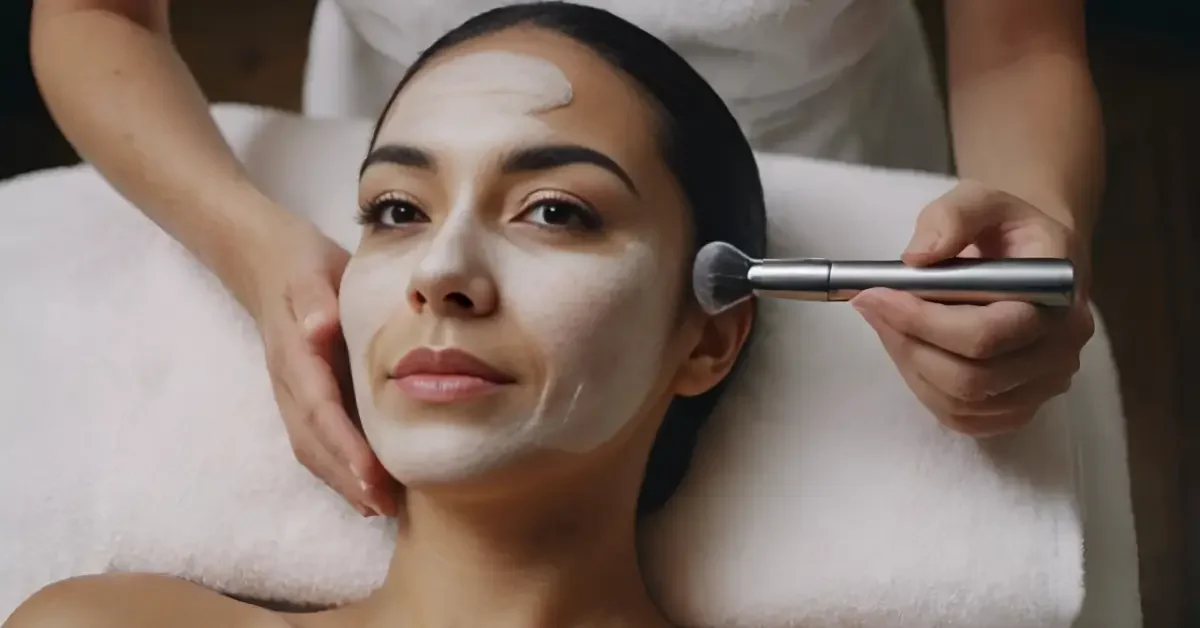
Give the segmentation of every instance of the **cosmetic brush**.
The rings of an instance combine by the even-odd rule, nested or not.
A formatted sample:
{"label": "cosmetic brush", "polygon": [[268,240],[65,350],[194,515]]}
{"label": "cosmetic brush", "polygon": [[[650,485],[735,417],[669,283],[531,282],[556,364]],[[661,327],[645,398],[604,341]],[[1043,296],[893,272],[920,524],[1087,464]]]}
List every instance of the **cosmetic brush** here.
{"label": "cosmetic brush", "polygon": [[1075,292],[1074,265],[1067,259],[1049,258],[976,259],[958,258],[927,266],[910,266],[901,261],[836,261],[825,259],[753,259],[731,244],[717,241],[706,244],[697,254],[693,269],[693,289],[702,308],[712,316],[754,296],[810,301],[847,301],[863,290],[880,287],[907,292],[929,301],[951,304],[986,304],[1001,301],[1017,301],[1052,307],[1064,307],[1072,304]]}

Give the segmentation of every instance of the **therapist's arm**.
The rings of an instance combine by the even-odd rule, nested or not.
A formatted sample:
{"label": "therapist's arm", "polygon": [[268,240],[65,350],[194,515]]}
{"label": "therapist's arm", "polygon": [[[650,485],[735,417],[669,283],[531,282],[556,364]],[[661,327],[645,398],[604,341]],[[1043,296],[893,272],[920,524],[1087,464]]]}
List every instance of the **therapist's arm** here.
{"label": "therapist's arm", "polygon": [[340,340],[337,288],[349,254],[307,221],[275,204],[254,186],[218,130],[198,84],[171,43],[167,0],[37,0],[32,11],[31,50],[35,75],[51,113],[69,141],[117,190],[213,271],[255,319],[262,334],[275,393],[293,448],[301,462],[342,494],[363,514],[393,512],[391,481],[346,412],[337,380],[349,378],[337,359]]}
{"label": "therapist's arm", "polygon": [[217,129],[199,86],[174,47],[168,31],[168,0],[35,0],[31,26],[31,54],[35,76],[52,116],[74,148],[130,201],[217,274],[243,305],[252,310],[257,307],[251,276],[254,264],[246,258],[286,220],[285,213],[254,187]]}
{"label": "therapist's arm", "polygon": [[1086,242],[1090,237],[1103,182],[1103,132],[1098,99],[1088,65],[1083,0],[945,0],[950,121],[959,176],[1020,197],[1074,230]]}

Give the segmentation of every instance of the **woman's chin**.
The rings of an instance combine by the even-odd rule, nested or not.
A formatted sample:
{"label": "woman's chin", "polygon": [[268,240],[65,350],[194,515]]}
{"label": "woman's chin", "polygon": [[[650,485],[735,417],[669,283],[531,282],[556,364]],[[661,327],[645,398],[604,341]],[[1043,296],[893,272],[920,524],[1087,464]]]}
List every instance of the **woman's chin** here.
{"label": "woman's chin", "polygon": [[380,422],[364,420],[363,426],[370,444],[386,470],[399,482],[409,488],[477,481],[517,463],[540,448],[519,430],[469,421]]}

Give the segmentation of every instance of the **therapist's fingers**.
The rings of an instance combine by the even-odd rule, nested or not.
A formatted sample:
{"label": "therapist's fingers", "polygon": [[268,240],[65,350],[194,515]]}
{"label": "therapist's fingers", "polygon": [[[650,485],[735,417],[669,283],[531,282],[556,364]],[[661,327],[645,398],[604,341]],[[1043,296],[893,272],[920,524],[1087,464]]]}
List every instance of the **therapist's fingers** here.
{"label": "therapist's fingers", "polygon": [[925,381],[923,391],[918,394],[924,404],[932,410],[942,423],[957,431],[975,436],[993,436],[1019,429],[1029,424],[1047,401],[1067,391],[1071,383],[1070,377],[1041,377],[1002,394],[975,401],[965,401],[945,395],[935,386]]}
{"label": "therapist's fingers", "polygon": [[1064,324],[1066,317],[1028,303],[1006,301],[983,305],[950,305],[928,302],[906,292],[877,288],[863,292],[854,298],[852,305],[861,312],[869,311],[902,333],[954,354],[976,360],[990,359],[1028,347],[1051,334]]}
{"label": "therapist's fingers", "polygon": [[[869,312],[862,312],[863,317],[876,332],[891,359],[897,365],[898,370],[908,387],[915,395],[919,401],[943,423],[948,423],[945,414],[947,408],[944,397],[934,387],[924,380],[916,370],[906,367],[906,349],[907,337]],[[964,428],[956,424],[947,425],[972,435],[970,426]]]}
{"label": "therapist's fingers", "polygon": [[[319,273],[303,277],[290,285],[287,294],[293,321],[299,324],[304,345],[284,361],[283,372],[294,397],[304,412],[301,429],[311,432],[317,444],[332,454],[341,467],[331,471],[337,474],[336,482],[340,487],[352,482],[353,487],[342,491],[347,499],[365,504],[378,514],[395,514],[394,494],[395,483],[380,463],[351,416],[354,406],[354,398],[344,340],[340,327],[339,305],[333,281]],[[282,326],[286,332],[296,328],[285,321]]]}
{"label": "therapist's fingers", "polygon": [[370,447],[347,413],[339,384],[331,363],[332,348],[306,341],[291,352],[283,366],[284,380],[299,412],[299,416],[290,417],[289,421],[299,421],[298,431],[311,437],[305,442],[319,451],[308,453],[323,461],[327,455],[331,462],[320,466],[319,476],[338,490],[350,501],[362,504],[379,514],[391,514],[394,509],[388,492],[378,490],[386,475]]}
{"label": "therapist's fingers", "polygon": [[359,484],[347,462],[340,459],[335,449],[327,444],[322,424],[328,421],[328,411],[309,393],[303,396],[308,378],[306,374],[307,368],[301,364],[308,358],[296,356],[304,350],[293,347],[279,347],[274,351],[273,368],[277,401],[296,459],[312,473],[337,492],[361,513],[368,516],[372,510],[367,504],[366,492]]}
{"label": "therapist's fingers", "polygon": [[367,494],[366,501],[379,514],[393,516],[397,514],[397,496],[399,485],[383,466],[363,435],[358,418],[352,379],[350,372],[347,348],[339,327],[336,333],[324,340],[325,344],[313,347],[329,366],[339,393],[337,403],[330,406],[324,425],[333,430],[344,430],[347,440],[342,450],[356,479]]}
{"label": "therapist's fingers", "polygon": [[337,316],[336,298],[329,290],[325,306],[315,315],[311,313],[304,326],[305,355],[288,362],[297,368],[290,370],[292,382],[302,388],[296,396],[311,410],[313,418],[312,425],[324,446],[334,453],[339,461],[349,469],[367,492],[371,485],[378,482],[377,471],[382,471],[376,457],[359,431],[351,413],[354,408],[354,398],[345,346]]}
{"label": "therapist's fingers", "polygon": [[907,336],[904,340],[903,360],[908,368],[915,370],[922,378],[949,399],[965,408],[994,408],[996,401],[1009,392],[1042,379],[1069,380],[1079,368],[1079,353],[1062,350],[1050,341],[1041,342],[1023,350],[992,360],[973,360],[956,355]]}
{"label": "therapist's fingers", "polygon": [[356,499],[357,489],[352,478],[346,474],[340,461],[310,432],[301,432],[292,442],[297,459],[311,472],[341,496],[364,517],[375,516],[379,514],[375,509],[365,504],[365,494]]}
{"label": "therapist's fingers", "polygon": [[969,182],[962,182],[929,204],[918,215],[913,234],[904,253],[904,260],[916,264],[926,264],[953,257],[975,241],[983,231],[1004,219],[1007,199],[1006,195]]}
{"label": "therapist's fingers", "polygon": [[273,387],[277,405],[283,417],[294,456],[300,464],[344,498],[363,516],[370,516],[374,514],[362,501],[350,498],[355,492],[355,488],[348,478],[338,473],[339,465],[335,459],[315,437],[311,431],[297,428],[304,425],[304,421],[300,419],[304,414],[281,379],[273,379]]}
{"label": "therapist's fingers", "polygon": [[[1023,372],[1020,363],[1030,364],[1020,355],[1013,356],[1011,364],[998,369],[975,365],[969,370],[961,370],[956,357],[921,342],[893,328],[871,312],[863,311],[864,318],[875,330],[906,383],[920,401],[944,424],[960,432],[976,436],[989,436],[1018,429],[1028,423],[1045,401],[1066,390],[1078,365],[1055,366],[1031,365],[1029,373]],[[989,389],[999,391],[995,394],[980,393]],[[1007,382],[999,383],[1003,377],[1009,378]]]}
{"label": "therapist's fingers", "polygon": [[1029,203],[1008,193],[989,188],[975,182],[964,181],[923,209],[918,216],[912,237],[902,257],[908,264],[927,265],[957,256],[971,245],[981,248],[991,257],[1069,257],[1073,251],[1070,234],[1066,227]]}

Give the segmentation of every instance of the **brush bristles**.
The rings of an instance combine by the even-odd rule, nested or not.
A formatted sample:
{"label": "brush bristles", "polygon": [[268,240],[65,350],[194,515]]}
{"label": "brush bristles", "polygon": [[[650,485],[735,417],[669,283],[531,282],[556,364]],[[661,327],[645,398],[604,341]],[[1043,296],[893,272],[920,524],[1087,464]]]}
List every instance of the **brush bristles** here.
{"label": "brush bristles", "polygon": [[724,242],[712,242],[702,247],[697,254],[693,268],[693,287],[697,300],[706,313],[715,315],[750,297],[752,292],[752,287],[747,275],[755,262],[734,246]]}

